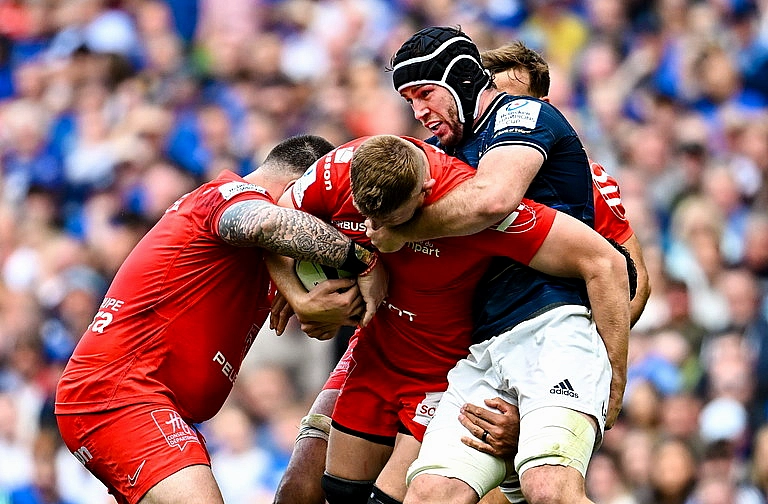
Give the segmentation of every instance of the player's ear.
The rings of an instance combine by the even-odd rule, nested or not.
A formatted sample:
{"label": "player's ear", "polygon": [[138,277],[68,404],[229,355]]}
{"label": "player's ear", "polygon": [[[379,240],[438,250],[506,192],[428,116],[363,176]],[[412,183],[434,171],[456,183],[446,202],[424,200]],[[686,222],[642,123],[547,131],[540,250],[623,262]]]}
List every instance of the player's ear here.
{"label": "player's ear", "polygon": [[422,192],[424,192],[428,196],[431,192],[433,188],[437,181],[433,178],[429,178],[431,179],[426,180],[423,185],[422,188]]}

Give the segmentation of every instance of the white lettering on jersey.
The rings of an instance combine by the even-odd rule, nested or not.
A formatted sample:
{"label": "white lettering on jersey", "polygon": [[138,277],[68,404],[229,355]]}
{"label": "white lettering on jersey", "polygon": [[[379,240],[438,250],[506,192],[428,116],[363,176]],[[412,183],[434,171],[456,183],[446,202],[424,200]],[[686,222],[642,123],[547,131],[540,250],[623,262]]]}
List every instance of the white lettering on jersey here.
{"label": "white lettering on jersey", "polygon": [[224,199],[227,201],[239,194],[247,192],[255,192],[266,195],[267,191],[265,189],[255,185],[244,182],[234,181],[220,185],[218,189]]}
{"label": "white lettering on jersey", "polygon": [[186,193],[178,199],[167,209],[165,213],[168,213],[174,211],[178,211],[179,208],[181,203],[188,197],[190,193]]}
{"label": "white lettering on jersey", "polygon": [[590,165],[593,183],[602,197],[613,213],[619,220],[626,220],[626,216],[622,204],[619,187],[601,165],[595,162],[591,162]]}
{"label": "white lettering on jersey", "polygon": [[235,369],[235,365],[228,361],[223,354],[219,351],[217,351],[212,360],[214,362],[221,365],[221,371],[224,376],[226,376],[229,381],[234,384],[237,377],[237,370]]}
{"label": "white lettering on jersey", "polygon": [[166,439],[167,442],[170,447],[176,447],[182,452],[188,443],[200,443],[196,433],[181,417],[176,411],[169,409],[154,410],[150,413],[156,425]]}
{"label": "white lettering on jersey", "polygon": [[385,301],[387,306],[387,309],[395,313],[400,317],[407,317],[411,323],[417,315],[413,312],[412,312],[398,308],[392,304]]}
{"label": "white lettering on jersey", "polygon": [[93,332],[103,333],[107,326],[112,322],[114,318],[113,314],[108,312],[118,312],[125,302],[125,301],[109,297],[105,297],[100,306],[100,310],[96,314],[92,322],[87,328]]}
{"label": "white lettering on jersey", "polygon": [[494,230],[512,234],[520,233],[524,233],[535,227],[537,217],[534,209],[522,202],[516,209],[497,225],[490,227]]}
{"label": "white lettering on jersey", "polygon": [[510,127],[533,129],[535,128],[541,108],[541,103],[525,99],[518,99],[508,104],[497,112],[494,130],[496,132]]}
{"label": "white lettering on jersey", "polygon": [[354,221],[331,220],[331,224],[337,228],[341,230],[363,232],[365,232],[366,228],[364,222]]}
{"label": "white lettering on jersey", "polygon": [[81,464],[86,465],[89,461],[93,459],[93,457],[89,450],[85,446],[81,446],[81,447],[72,453],[75,457]]}
{"label": "white lettering on jersey", "polygon": [[440,249],[435,246],[432,242],[426,241],[419,242],[407,242],[406,246],[415,252],[438,258],[440,257]]}
{"label": "white lettering on jersey", "polygon": [[293,198],[295,202],[296,207],[299,208],[302,206],[303,198],[306,191],[316,180],[316,172],[318,161],[317,161],[305,171],[305,172],[293,185],[291,189]]}

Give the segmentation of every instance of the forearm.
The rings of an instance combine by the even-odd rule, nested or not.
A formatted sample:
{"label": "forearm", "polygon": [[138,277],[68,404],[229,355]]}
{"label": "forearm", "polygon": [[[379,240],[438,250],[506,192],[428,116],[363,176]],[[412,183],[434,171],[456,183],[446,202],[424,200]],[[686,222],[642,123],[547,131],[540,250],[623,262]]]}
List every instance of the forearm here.
{"label": "forearm", "polygon": [[635,264],[637,271],[637,288],[635,296],[630,303],[630,326],[634,326],[644,310],[649,298],[651,291],[648,272],[638,238],[634,234],[623,244],[627,249]]}
{"label": "forearm", "polygon": [[276,254],[267,254],[265,259],[272,281],[291,307],[295,308],[300,304],[302,297],[306,294],[306,290],[299,280],[294,271],[294,259]]}
{"label": "forearm", "polygon": [[219,235],[225,241],[236,246],[258,246],[276,254],[346,269],[355,273],[363,272],[373,260],[373,254],[362,247],[352,244],[349,238],[332,226],[305,212],[276,206],[263,201],[249,200],[232,205],[222,214],[219,224]]}
{"label": "forearm", "polygon": [[616,257],[604,258],[606,266],[601,268],[602,273],[587,279],[586,286],[592,309],[592,314],[599,333],[604,342],[614,375],[614,383],[626,384],[628,344],[629,336],[629,312],[628,285],[625,259],[616,253]]}
{"label": "forearm", "polygon": [[529,186],[542,164],[544,159],[538,150],[523,146],[500,146],[491,149],[484,154],[478,166],[475,176],[465,181],[433,204],[424,208],[420,217],[404,231],[408,241],[416,241],[444,236],[456,236],[473,234],[499,222],[516,210]]}
{"label": "forearm", "polygon": [[419,241],[448,236],[461,236],[477,233],[500,221],[518,207],[522,194],[516,202],[509,202],[511,210],[505,205],[496,204],[490,188],[485,187],[483,183],[475,177],[464,182],[433,204],[423,208],[418,218],[401,227],[404,238],[408,241]]}

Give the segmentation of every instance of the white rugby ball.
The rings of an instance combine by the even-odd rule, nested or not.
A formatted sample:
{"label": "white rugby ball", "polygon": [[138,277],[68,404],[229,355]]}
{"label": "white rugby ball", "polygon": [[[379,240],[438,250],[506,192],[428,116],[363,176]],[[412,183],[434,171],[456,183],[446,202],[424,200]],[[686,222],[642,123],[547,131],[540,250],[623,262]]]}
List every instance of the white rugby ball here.
{"label": "white rugby ball", "polygon": [[295,260],[295,270],[298,277],[307,291],[311,290],[321,282],[329,279],[350,278],[356,277],[354,274],[348,271],[319,264],[308,261]]}

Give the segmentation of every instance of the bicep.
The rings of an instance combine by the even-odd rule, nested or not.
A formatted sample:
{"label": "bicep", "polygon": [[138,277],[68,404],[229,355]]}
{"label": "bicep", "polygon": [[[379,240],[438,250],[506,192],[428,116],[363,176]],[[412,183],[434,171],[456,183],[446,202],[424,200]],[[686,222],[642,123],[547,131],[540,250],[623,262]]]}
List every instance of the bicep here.
{"label": "bicep", "polygon": [[507,208],[513,208],[517,206],[544,162],[544,157],[538,149],[521,145],[496,146],[484,154],[479,163],[475,178],[478,183],[482,184],[488,195],[498,200],[507,202]]}

